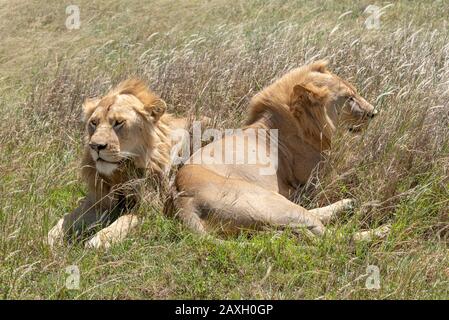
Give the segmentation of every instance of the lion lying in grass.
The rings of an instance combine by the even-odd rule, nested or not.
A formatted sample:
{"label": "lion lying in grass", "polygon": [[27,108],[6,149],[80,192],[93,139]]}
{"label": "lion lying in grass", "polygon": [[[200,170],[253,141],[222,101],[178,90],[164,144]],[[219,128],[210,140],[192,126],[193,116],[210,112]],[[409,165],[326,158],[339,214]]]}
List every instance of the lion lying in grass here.
{"label": "lion lying in grass", "polygon": [[150,178],[158,186],[165,182],[171,165],[170,151],[172,147],[171,130],[187,127],[187,119],[177,119],[165,113],[166,103],[154,94],[139,80],[128,80],[123,82],[101,99],[87,99],[83,106],[83,112],[86,123],[86,142],[82,164],[82,177],[88,187],[88,194],[77,209],[61,218],[48,234],[48,243],[52,246],[66,238],[83,238],[100,226],[105,227],[99,231],[85,244],[89,247],[107,247],[112,243],[124,238],[138,223],[137,215],[128,213],[138,200],[139,186],[132,182]]}
{"label": "lion lying in grass", "polygon": [[[316,235],[322,235],[325,231],[325,225],[339,212],[352,206],[353,199],[345,199],[326,207],[308,210],[292,202],[289,198],[298,186],[306,183],[312,171],[322,159],[322,152],[330,148],[333,135],[339,122],[351,130],[360,130],[377,113],[373,106],[360,96],[352,85],[327,70],[327,62],[319,61],[291,71],[253,97],[250,103],[250,113],[245,127],[239,133],[231,134],[200,149],[178,172],[175,180],[173,201],[179,217],[185,225],[195,232],[204,235],[213,230],[226,233],[231,233],[244,229],[260,229],[268,226],[275,227],[305,227]],[[266,164],[261,162],[261,154],[257,154],[257,161],[252,164],[223,163],[222,158],[227,154],[233,160],[241,156],[234,143],[239,139],[245,140],[244,151],[248,151],[248,144],[267,151],[274,135],[269,129],[277,129],[277,138],[278,168],[271,174],[261,174],[261,169],[266,168]],[[371,231],[356,235],[356,239],[367,239],[373,234]],[[253,134],[255,130],[268,132],[266,138]],[[388,231],[384,228],[373,232],[380,236]],[[172,206],[168,204],[166,208],[169,213]]]}

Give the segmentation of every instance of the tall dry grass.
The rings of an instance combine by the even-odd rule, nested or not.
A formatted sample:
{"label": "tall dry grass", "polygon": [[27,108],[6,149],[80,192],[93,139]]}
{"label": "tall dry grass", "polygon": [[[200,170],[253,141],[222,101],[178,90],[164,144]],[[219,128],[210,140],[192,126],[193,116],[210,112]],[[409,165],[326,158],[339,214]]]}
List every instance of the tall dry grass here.
{"label": "tall dry grass", "polygon": [[[3,124],[0,128],[0,293],[3,298],[168,298],[179,297],[212,298],[447,298],[449,189],[449,35],[447,31],[448,6],[443,2],[396,2],[385,10],[379,30],[367,30],[364,25],[366,2],[337,1],[333,2],[238,1],[234,3],[216,0],[183,2],[156,1],[143,5],[137,2],[101,1],[94,4],[80,0],[82,26],[80,30],[68,32],[64,27],[65,5],[61,3],[5,2],[0,7],[2,41],[0,90]],[[309,207],[324,205],[345,197],[357,198],[358,207],[331,227],[338,232],[315,243],[301,242],[291,235],[261,234],[253,239],[254,249],[230,245],[219,247],[193,236],[178,223],[162,216],[160,203],[149,200],[139,209],[146,218],[144,226],[124,244],[116,246],[108,253],[95,253],[76,246],[52,254],[41,240],[59,217],[73,208],[85,190],[77,178],[83,127],[80,121],[80,105],[85,98],[102,94],[113,85],[130,76],[141,76],[169,104],[169,111],[180,115],[199,114],[214,118],[214,127],[237,128],[244,120],[249,99],[259,90],[289,70],[319,58],[329,59],[332,71],[354,83],[364,97],[381,112],[364,133],[356,135],[340,131],[326,160],[307,185],[299,189],[297,201]],[[392,233],[386,241],[354,247],[348,240],[354,231],[384,224],[392,223]],[[358,279],[368,263],[379,265],[382,272],[382,286],[380,291],[368,291]],[[64,289],[64,267],[72,264],[80,265],[83,285],[79,292]]]}

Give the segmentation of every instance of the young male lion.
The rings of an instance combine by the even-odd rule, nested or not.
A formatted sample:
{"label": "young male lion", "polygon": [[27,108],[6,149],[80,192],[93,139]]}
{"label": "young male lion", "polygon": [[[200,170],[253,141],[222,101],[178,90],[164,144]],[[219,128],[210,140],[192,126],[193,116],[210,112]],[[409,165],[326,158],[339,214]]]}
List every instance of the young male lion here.
{"label": "young male lion", "polygon": [[166,180],[171,164],[170,152],[173,143],[171,137],[172,130],[186,127],[188,121],[184,119],[177,119],[165,113],[166,103],[149,90],[141,80],[131,79],[121,83],[101,99],[87,99],[83,105],[83,113],[86,124],[86,141],[82,163],[82,177],[88,187],[88,194],[77,209],[61,218],[48,234],[48,243],[52,246],[63,239],[84,238],[99,226],[104,227],[87,242],[87,247],[107,247],[112,243],[124,238],[138,223],[138,217],[130,212],[137,200],[142,180],[151,180],[158,187]]}
{"label": "young male lion", "polygon": [[[377,113],[373,106],[360,96],[352,85],[327,70],[327,62],[319,61],[291,71],[253,97],[250,103],[250,113],[245,127],[239,132],[229,135],[202,148],[178,171],[174,185],[175,193],[173,201],[179,218],[191,229],[200,234],[206,234],[213,229],[227,233],[245,229],[259,229],[266,226],[279,227],[305,227],[316,235],[322,235],[325,230],[324,224],[340,211],[351,206],[354,200],[345,199],[326,207],[308,210],[292,202],[289,198],[298,186],[306,183],[312,171],[322,159],[322,152],[329,149],[338,122],[343,122],[346,127],[352,130],[357,130],[366,125],[367,121]],[[267,172],[267,163],[263,159],[270,152],[277,153],[277,170]],[[253,163],[242,161],[250,155],[242,156],[241,151],[247,152],[262,149]],[[246,141],[242,148],[238,147],[236,141]],[[365,238],[372,233],[363,233],[358,237]],[[272,142],[277,137],[277,144],[273,146]],[[226,158],[235,161],[226,162]]]}

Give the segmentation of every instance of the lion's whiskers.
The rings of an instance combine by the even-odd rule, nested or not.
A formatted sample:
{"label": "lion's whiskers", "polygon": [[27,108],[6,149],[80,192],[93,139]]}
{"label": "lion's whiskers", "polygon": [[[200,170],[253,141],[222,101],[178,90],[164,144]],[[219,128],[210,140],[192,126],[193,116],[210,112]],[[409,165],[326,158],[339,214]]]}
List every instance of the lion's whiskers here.
{"label": "lion's whiskers", "polygon": [[123,151],[118,154],[118,156],[119,158],[129,160],[134,158],[138,156],[138,154],[136,153],[124,151]]}

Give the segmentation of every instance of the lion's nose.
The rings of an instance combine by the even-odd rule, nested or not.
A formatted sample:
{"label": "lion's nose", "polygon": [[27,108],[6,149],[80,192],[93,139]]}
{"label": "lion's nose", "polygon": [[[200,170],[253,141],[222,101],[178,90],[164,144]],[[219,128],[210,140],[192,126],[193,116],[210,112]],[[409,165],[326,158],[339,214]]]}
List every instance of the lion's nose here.
{"label": "lion's nose", "polygon": [[378,113],[378,111],[377,110],[373,110],[373,111],[368,113],[368,117],[370,118],[374,118]]}
{"label": "lion's nose", "polygon": [[105,149],[107,146],[107,144],[101,144],[93,143],[89,143],[89,146],[94,150],[98,152],[101,150]]}

